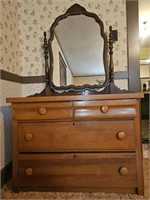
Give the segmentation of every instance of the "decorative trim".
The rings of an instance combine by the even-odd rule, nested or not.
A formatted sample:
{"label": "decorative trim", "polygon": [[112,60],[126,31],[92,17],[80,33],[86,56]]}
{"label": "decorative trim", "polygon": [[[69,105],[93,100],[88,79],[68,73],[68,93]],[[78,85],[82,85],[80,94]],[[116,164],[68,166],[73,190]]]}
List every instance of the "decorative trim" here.
{"label": "decorative trim", "polygon": [[[50,61],[49,78],[49,82],[51,93],[59,93],[62,91],[64,91],[64,93],[68,93],[72,91],[75,93],[81,92],[88,91],[92,90],[93,92],[97,89],[103,88],[109,85],[109,70],[107,60],[108,55],[107,54],[107,49],[108,44],[107,37],[104,31],[104,27],[103,23],[99,17],[95,13],[89,12],[83,7],[81,5],[77,4],[73,4],[65,13],[57,17],[53,23],[50,29],[50,37],[48,41],[50,57]],[[53,74],[54,66],[53,59],[54,61],[52,47],[52,42],[54,38],[54,29],[58,24],[60,21],[70,16],[74,16],[75,15],[82,15],[93,18],[98,24],[100,28],[100,34],[104,41],[103,58],[105,73],[106,78],[103,84],[101,85],[96,85],[85,84],[81,86],[70,85],[64,86],[56,86],[53,82]]]}
{"label": "decorative trim", "polygon": [[128,71],[117,71],[119,72],[114,72],[114,79],[128,79],[129,78]]}
{"label": "decorative trim", "polygon": [[37,83],[45,83],[46,81],[46,76],[34,76],[30,77],[22,77],[22,84],[26,84]]}
{"label": "decorative trim", "polygon": [[[1,73],[0,79],[9,81],[23,84],[40,83],[45,83],[46,81],[46,77],[44,76],[35,76],[25,77],[14,74],[3,70],[0,70],[0,75]],[[114,78],[117,79],[128,79],[128,72],[126,71],[120,71],[118,72],[114,72]]]}
{"label": "decorative trim", "polygon": [[3,80],[11,81],[14,82],[21,83],[22,81],[22,77],[18,75],[12,73],[2,70],[0,70],[1,78]]}
{"label": "decorative trim", "polygon": [[140,61],[140,65],[150,65],[150,59],[141,59]]}
{"label": "decorative trim", "polygon": [[12,161],[8,163],[1,171],[1,187],[2,189],[3,185],[5,185],[8,180],[12,177]]}
{"label": "decorative trim", "polygon": [[150,143],[149,138],[142,138],[142,144],[149,144]]}
{"label": "decorative trim", "polygon": [[39,83],[45,83],[46,81],[46,77],[44,76],[35,76],[25,77],[14,74],[3,70],[0,70],[1,78],[3,80],[5,80],[19,83],[24,84]]}

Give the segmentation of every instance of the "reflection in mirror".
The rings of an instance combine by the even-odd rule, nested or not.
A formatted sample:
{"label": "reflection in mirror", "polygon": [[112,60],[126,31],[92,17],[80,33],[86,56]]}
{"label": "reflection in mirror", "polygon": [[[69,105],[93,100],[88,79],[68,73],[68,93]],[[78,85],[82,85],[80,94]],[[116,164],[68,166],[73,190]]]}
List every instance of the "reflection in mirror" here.
{"label": "reflection in mirror", "polygon": [[83,15],[74,15],[66,18],[60,21],[54,30],[54,39],[52,43],[52,48],[54,59],[53,79],[53,83],[57,86],[66,86],[71,85],[80,86],[86,84],[95,85],[102,85],[105,81],[106,76],[105,75],[105,70],[103,57],[104,45],[104,40],[100,33],[100,27],[98,23],[96,23],[94,18]]}

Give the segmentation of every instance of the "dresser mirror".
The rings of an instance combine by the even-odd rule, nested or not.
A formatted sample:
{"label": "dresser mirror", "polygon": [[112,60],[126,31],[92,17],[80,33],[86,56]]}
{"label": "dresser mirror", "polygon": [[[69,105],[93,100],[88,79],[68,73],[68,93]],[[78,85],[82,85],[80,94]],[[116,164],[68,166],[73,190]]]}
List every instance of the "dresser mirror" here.
{"label": "dresser mirror", "polygon": [[[52,94],[63,93],[71,93],[84,94],[85,92],[89,94],[92,93],[110,93],[110,86],[113,85],[114,80],[113,71],[113,60],[112,56],[113,54],[114,32],[110,25],[109,32],[109,38],[107,41],[107,37],[104,31],[104,25],[100,18],[94,13],[89,12],[83,7],[78,4],[74,4],[63,14],[57,17],[52,25],[50,29],[50,38],[47,40],[46,32],[44,32],[44,44],[45,62],[46,84],[46,95]],[[107,64],[109,59],[109,65]]]}
{"label": "dresser mirror", "polygon": [[66,18],[60,21],[58,25],[54,29],[54,38],[52,42],[53,62],[53,69],[52,78],[53,82],[57,87],[62,86],[67,86],[72,85],[77,86],[81,86],[85,84],[99,85],[103,85],[106,79],[105,73],[105,69],[103,60],[104,40],[100,33],[100,29],[99,24],[95,22],[94,18],[83,15],[74,15]]}
{"label": "dresser mirror", "polygon": [[100,91],[104,89],[109,83],[109,79],[108,75],[109,71],[108,66],[108,43],[106,34],[104,32],[104,27],[103,23],[95,13],[88,12],[87,10],[78,4],[74,4],[63,14],[57,17],[52,25],[50,29],[50,37],[48,42],[46,36],[46,32],[44,32],[44,41],[45,61],[45,65],[47,80],[47,85],[49,85],[51,91],[58,93],[67,92],[83,92],[88,90],[91,91]]}

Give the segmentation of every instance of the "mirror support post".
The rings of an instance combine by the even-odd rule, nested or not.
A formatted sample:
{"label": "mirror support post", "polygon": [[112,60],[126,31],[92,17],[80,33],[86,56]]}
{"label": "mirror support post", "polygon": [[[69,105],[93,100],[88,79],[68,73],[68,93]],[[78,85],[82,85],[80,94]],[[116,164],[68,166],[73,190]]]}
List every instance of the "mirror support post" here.
{"label": "mirror support post", "polygon": [[49,69],[48,64],[48,45],[47,40],[46,33],[44,30],[44,45],[43,46],[44,52],[45,56],[44,54],[45,60],[45,70],[46,80],[46,84],[48,81],[48,70],[49,72],[48,67]]}
{"label": "mirror support post", "polygon": [[42,46],[44,50],[45,65],[45,70],[46,82],[45,91],[45,95],[48,95],[50,93],[49,82],[49,73],[48,58],[48,44],[46,35],[46,31],[44,31],[44,45]]}
{"label": "mirror support post", "polygon": [[109,46],[109,53],[110,57],[109,68],[109,81],[110,79],[109,92],[112,93],[121,93],[126,91],[124,90],[119,90],[121,89],[117,87],[114,83],[114,70],[113,55],[113,43],[117,40],[114,38],[113,29],[112,31],[112,26],[110,26],[109,29],[109,42],[108,40]]}
{"label": "mirror support post", "polygon": [[113,37],[113,33],[112,26],[110,26],[109,29],[110,33],[109,31],[109,39],[108,44],[109,42],[109,53],[110,57],[109,68],[109,75],[110,83],[114,83],[114,71],[113,56],[113,44],[114,42]]}

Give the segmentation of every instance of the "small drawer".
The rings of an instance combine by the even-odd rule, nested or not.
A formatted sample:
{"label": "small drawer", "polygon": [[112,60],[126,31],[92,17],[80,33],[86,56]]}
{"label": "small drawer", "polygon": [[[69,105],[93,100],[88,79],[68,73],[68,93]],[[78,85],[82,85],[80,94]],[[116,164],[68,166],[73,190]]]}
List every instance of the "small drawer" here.
{"label": "small drawer", "polygon": [[122,188],[137,188],[137,182],[136,159],[134,153],[116,153],[118,154],[112,153],[75,153],[54,154],[40,155],[35,154],[25,155],[19,155],[18,164],[18,187],[29,187],[36,188],[41,187],[54,189],[55,188],[89,188],[113,188],[117,187]]}
{"label": "small drawer", "polygon": [[73,118],[72,105],[72,103],[68,102],[62,102],[60,103],[40,103],[16,104],[13,105],[13,115],[14,119],[19,120],[24,120],[41,119],[48,119],[52,120],[65,119],[69,119]]}
{"label": "small drawer", "polygon": [[118,150],[135,150],[134,120],[122,120],[116,121],[110,120],[112,121],[85,121],[77,122],[79,121],[71,122],[53,122],[31,123],[18,123],[18,147],[19,151],[46,151],[50,152],[67,151],[83,151]]}
{"label": "small drawer", "polygon": [[104,101],[84,101],[80,102],[80,101],[74,103],[74,116],[76,120],[89,119],[114,118],[131,118],[136,117],[137,114],[136,109],[136,101],[134,100],[114,100],[116,101],[111,100],[112,101],[108,100]]}

